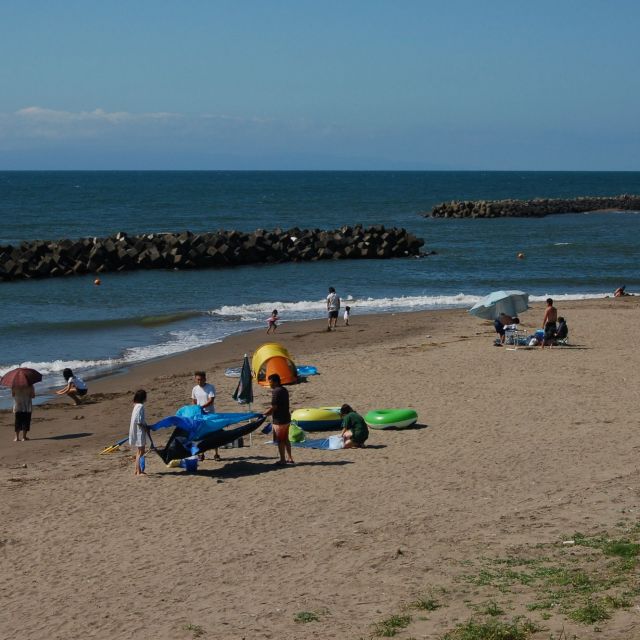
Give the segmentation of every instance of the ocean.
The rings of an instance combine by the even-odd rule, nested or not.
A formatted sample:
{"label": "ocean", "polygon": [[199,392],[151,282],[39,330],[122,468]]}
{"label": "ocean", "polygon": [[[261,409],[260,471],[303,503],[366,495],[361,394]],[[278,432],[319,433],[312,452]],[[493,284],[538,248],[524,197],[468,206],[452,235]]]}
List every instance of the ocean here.
{"label": "ocean", "polygon": [[[199,172],[102,172],[56,171],[52,172],[0,172],[0,244],[16,244],[23,240],[73,238],[129,233],[299,227],[330,229],[356,224],[404,227],[425,240],[424,250],[437,252],[424,258],[317,262],[187,271],[144,271],[101,275],[102,286],[94,286],[92,276],[0,283],[0,374],[18,365],[33,366],[46,376],[38,392],[63,384],[61,372],[66,366],[89,379],[146,360],[213,343],[233,333],[265,326],[272,309],[277,308],[283,322],[323,317],[328,286],[335,286],[345,305],[350,303],[354,325],[359,314],[469,307],[494,289],[521,289],[530,293],[533,302],[550,296],[561,300],[604,297],[624,283],[629,291],[640,291],[637,257],[640,249],[640,216],[635,212],[555,215],[540,219],[434,220],[420,216],[437,203],[450,200],[555,197],[640,193],[640,172]],[[10,405],[7,390],[0,389],[0,408]]]}

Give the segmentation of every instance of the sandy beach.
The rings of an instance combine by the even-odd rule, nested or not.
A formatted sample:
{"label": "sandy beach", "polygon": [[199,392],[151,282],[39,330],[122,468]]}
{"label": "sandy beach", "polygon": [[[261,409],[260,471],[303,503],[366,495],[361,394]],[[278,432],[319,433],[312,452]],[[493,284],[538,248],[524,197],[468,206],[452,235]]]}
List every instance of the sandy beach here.
{"label": "sandy beach", "polygon": [[[536,597],[530,584],[515,583],[506,591],[472,580],[491,559],[557,557],[574,564],[593,547],[572,545],[575,534],[632,536],[638,517],[638,403],[640,392],[639,297],[559,303],[570,328],[570,347],[513,350],[493,347],[493,326],[460,310],[352,317],[352,325],[328,334],[325,320],[282,324],[274,338],[261,331],[233,336],[219,344],[135,367],[125,373],[93,382],[86,402],[79,408],[62,399],[34,408],[31,442],[13,444],[13,415],[1,412],[0,501],[0,637],[29,639],[126,638],[305,639],[366,638],[381,634],[380,621],[404,618],[396,637],[437,639],[474,616],[489,601],[499,604],[508,620],[522,614],[540,626],[533,639],[565,638],[640,638],[638,594],[597,625],[573,621],[561,608],[530,608]],[[350,404],[361,413],[384,407],[413,407],[419,412],[418,426],[405,431],[372,431],[366,449],[338,451],[294,450],[295,467],[275,467],[276,449],[257,433],[252,447],[222,450],[222,463],[207,458],[196,475],[165,467],[157,456],[147,456],[147,478],[134,478],[130,451],[99,457],[100,449],[127,434],[133,391],[147,389],[147,418],[153,423],[189,401],[194,369],[204,369],[217,391],[217,411],[239,410],[231,397],[238,380],[222,375],[260,344],[276,339],[288,348],[298,364],[316,365],[321,374],[290,388],[292,408]],[[538,304],[520,316],[525,327],[540,327],[544,309]],[[268,407],[269,391],[255,385],[255,410]],[[427,597],[438,603],[432,608],[409,605]]]}

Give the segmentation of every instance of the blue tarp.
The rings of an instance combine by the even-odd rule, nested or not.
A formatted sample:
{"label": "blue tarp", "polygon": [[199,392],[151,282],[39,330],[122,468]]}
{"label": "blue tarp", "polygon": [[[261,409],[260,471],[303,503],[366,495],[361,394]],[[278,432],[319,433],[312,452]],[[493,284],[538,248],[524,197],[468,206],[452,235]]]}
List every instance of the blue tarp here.
{"label": "blue tarp", "polygon": [[159,421],[149,427],[151,431],[172,427],[178,427],[187,432],[187,438],[191,441],[199,441],[209,434],[220,430],[229,425],[247,421],[257,418],[263,414],[253,412],[237,413],[223,413],[203,414],[199,406],[195,405],[187,405],[178,410],[174,416],[170,416]]}
{"label": "blue tarp", "polygon": [[298,377],[307,377],[315,375],[318,375],[318,371],[315,366],[307,365],[300,365],[296,367]]}

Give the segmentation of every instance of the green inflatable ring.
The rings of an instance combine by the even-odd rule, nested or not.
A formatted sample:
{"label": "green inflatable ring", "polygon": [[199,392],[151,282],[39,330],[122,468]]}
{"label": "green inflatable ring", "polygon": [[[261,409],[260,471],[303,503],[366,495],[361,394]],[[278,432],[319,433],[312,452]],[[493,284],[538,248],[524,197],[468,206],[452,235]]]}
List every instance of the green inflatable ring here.
{"label": "green inflatable ring", "polygon": [[369,411],[364,417],[365,422],[370,428],[377,429],[404,429],[416,423],[418,418],[418,414],[415,410],[407,408],[397,408],[395,409],[382,409]]}

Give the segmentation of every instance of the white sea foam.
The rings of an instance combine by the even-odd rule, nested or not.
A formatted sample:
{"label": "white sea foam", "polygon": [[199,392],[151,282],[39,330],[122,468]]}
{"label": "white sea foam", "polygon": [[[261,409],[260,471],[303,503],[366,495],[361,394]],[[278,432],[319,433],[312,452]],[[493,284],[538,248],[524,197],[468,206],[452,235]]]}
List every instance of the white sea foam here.
{"label": "white sea foam", "polygon": [[82,370],[92,368],[110,368],[117,367],[121,362],[117,359],[106,359],[102,360],[57,360],[50,362],[29,362],[15,363],[11,365],[4,365],[0,366],[0,376],[13,369],[19,367],[23,367],[35,369],[44,375],[42,376],[60,373],[66,368],[74,370]]}
{"label": "white sea foam", "polygon": [[[426,309],[462,307],[475,304],[482,297],[460,293],[455,295],[443,296],[404,296],[388,298],[358,298],[348,295],[342,298],[343,305],[347,303],[355,309],[364,310],[369,313],[395,311],[406,311]],[[326,300],[306,300],[293,302],[275,301],[262,302],[244,305],[227,305],[211,310],[209,314],[224,317],[233,316],[248,320],[261,320],[269,315],[273,309],[278,309],[280,315],[286,313],[289,319],[296,319],[296,317],[317,317],[323,314],[326,309]]]}
{"label": "white sea foam", "polygon": [[193,334],[188,332],[172,332],[170,340],[157,344],[138,347],[127,349],[120,358],[85,360],[57,360],[50,362],[25,362],[0,365],[0,376],[17,367],[26,367],[36,369],[45,377],[53,381],[61,377],[61,372],[66,368],[70,368],[75,372],[98,371],[110,370],[145,361],[186,351],[206,345],[221,341],[224,336],[219,337]]}
{"label": "white sea foam", "polygon": [[[396,312],[453,308],[470,308],[485,296],[460,293],[455,295],[429,296],[405,296],[386,298],[356,298],[349,296],[342,299],[343,305],[347,303],[357,312],[367,313],[388,312]],[[278,309],[280,315],[289,320],[321,317],[327,308],[325,300],[307,300],[294,302],[272,301],[243,305],[226,305],[213,310],[208,313],[222,318],[229,317],[238,317],[245,321],[265,321],[273,309]],[[530,302],[545,301],[549,296],[558,301],[567,300],[600,299],[612,294],[608,293],[567,293],[563,294],[545,293],[544,295],[530,296]]]}
{"label": "white sea foam", "polygon": [[565,294],[549,293],[542,295],[528,297],[530,302],[543,302],[550,297],[556,302],[561,301],[574,301],[592,299],[601,299],[612,296],[611,292],[605,293],[579,294]]}
{"label": "white sea foam", "polygon": [[223,336],[206,335],[199,332],[185,331],[175,331],[170,333],[170,340],[154,345],[149,345],[131,348],[126,350],[121,361],[126,364],[140,362],[177,353],[191,350],[205,345],[220,342]]}

